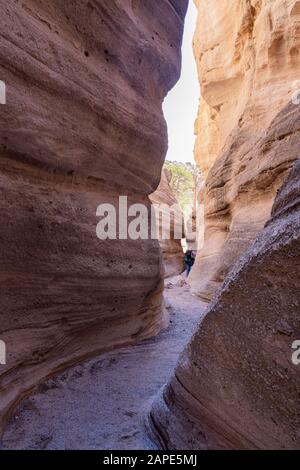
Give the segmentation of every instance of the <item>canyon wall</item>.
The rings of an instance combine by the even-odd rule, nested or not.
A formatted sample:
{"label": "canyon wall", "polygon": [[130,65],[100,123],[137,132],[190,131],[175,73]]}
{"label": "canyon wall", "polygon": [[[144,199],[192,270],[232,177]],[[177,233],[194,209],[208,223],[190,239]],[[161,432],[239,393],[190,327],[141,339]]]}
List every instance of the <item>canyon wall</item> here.
{"label": "canyon wall", "polygon": [[167,169],[164,168],[162,172],[161,181],[155,193],[150,196],[150,199],[156,209],[157,219],[157,236],[158,236],[162,252],[164,264],[164,277],[166,278],[181,274],[184,270],[184,259],[183,249],[181,245],[181,241],[178,237],[177,230],[182,227],[182,238],[184,238],[184,223],[183,214],[176,198],[169,184],[171,177]]}
{"label": "canyon wall", "polygon": [[197,28],[194,39],[194,48],[200,79],[202,99],[195,128],[197,136],[195,148],[195,157],[206,178],[206,186],[204,198],[205,210],[205,241],[190,278],[192,290],[204,300],[209,301],[235,262],[248,247],[269,217],[274,199],[287,171],[298,156],[300,119],[299,113],[300,67],[300,0],[217,0],[196,0],[199,12]]}
{"label": "canyon wall", "polygon": [[63,0],[28,0],[13,2],[1,1],[0,78],[6,85],[6,105],[0,105],[0,261],[1,283],[0,339],[7,343],[7,365],[0,368],[0,430],[12,407],[44,378],[79,360],[101,351],[145,338],[157,333],[165,324],[162,302],[162,260],[158,242],[149,240],[100,240],[96,237],[97,207],[102,203],[111,203],[118,208],[118,195],[127,195],[129,204],[142,202],[150,208],[149,195],[157,188],[167,147],[167,133],[162,111],[162,101],[177,80],[180,72],[180,51],[187,0],[162,0],[155,2],[144,0]]}
{"label": "canyon wall", "polygon": [[299,366],[292,363],[293,345],[300,337],[300,163],[299,160],[289,175],[274,204],[271,219],[232,271],[208,308],[204,319],[180,359],[174,375],[153,406],[149,419],[152,434],[161,447],[172,449],[300,449],[300,426],[299,397],[300,383]]}
{"label": "canyon wall", "polygon": [[206,176],[205,201],[205,241],[191,276],[192,289],[205,301],[213,299],[207,308],[206,315],[182,355],[173,376],[155,401],[148,416],[151,435],[162,448],[174,449],[300,449],[299,391],[300,387],[299,367],[292,362],[293,343],[300,338],[300,172],[299,154],[300,104],[297,79],[300,71],[300,2],[293,0],[283,1],[255,0],[204,0],[196,2],[200,11],[195,36],[195,53],[198,65],[203,97],[197,122],[196,160]]}

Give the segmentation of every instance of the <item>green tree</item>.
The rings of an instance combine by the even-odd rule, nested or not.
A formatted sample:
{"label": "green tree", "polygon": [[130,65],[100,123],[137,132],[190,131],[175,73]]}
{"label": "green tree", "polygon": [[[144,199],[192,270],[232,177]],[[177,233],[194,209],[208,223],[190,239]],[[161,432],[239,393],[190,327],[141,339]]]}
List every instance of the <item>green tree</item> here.
{"label": "green tree", "polygon": [[171,177],[170,185],[176,198],[181,207],[184,212],[189,211],[192,207],[195,211],[197,203],[197,195],[203,181],[203,178],[201,173],[197,166],[191,163],[185,163],[169,161],[166,161],[165,166],[169,172]]}

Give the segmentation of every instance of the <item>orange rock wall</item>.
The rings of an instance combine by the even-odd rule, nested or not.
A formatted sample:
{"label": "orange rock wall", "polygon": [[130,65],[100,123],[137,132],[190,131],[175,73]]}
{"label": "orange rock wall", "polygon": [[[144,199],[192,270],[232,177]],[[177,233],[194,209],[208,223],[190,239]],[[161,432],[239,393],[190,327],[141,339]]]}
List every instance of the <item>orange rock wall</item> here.
{"label": "orange rock wall", "polygon": [[195,147],[195,159],[206,176],[205,207],[205,244],[199,255],[191,277],[192,289],[204,300],[209,301],[234,263],[250,244],[269,217],[275,195],[282,182],[287,170],[299,155],[298,150],[299,121],[298,106],[290,103],[300,86],[297,82],[300,76],[300,2],[295,0],[282,1],[278,0],[198,0],[197,4],[199,11],[197,28],[194,39],[194,49],[199,73],[202,97],[196,127],[197,139]]}

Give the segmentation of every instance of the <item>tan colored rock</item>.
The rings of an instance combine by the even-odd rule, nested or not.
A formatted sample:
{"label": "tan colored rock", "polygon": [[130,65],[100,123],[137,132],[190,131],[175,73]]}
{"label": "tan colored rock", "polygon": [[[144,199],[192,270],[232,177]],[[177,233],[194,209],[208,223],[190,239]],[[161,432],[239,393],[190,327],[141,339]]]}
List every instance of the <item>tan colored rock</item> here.
{"label": "tan colored rock", "polygon": [[202,100],[196,125],[197,139],[195,149],[196,160],[206,176],[205,209],[205,244],[198,257],[190,279],[193,291],[206,301],[210,300],[234,263],[254,239],[269,217],[274,198],[288,169],[299,155],[299,105],[293,105],[291,101],[300,85],[296,82],[300,76],[300,0],[289,0],[285,2],[278,0],[203,0],[197,2],[199,10],[198,23],[194,41],[201,86]]}
{"label": "tan colored rock", "polygon": [[184,236],[184,232],[183,223],[184,225],[183,215],[177,200],[170,186],[170,176],[167,169],[163,169],[160,184],[156,191],[150,196],[150,199],[157,211],[157,230],[160,244],[162,251],[164,263],[164,276],[166,278],[180,274],[184,271],[184,256],[180,238],[176,238],[180,235],[176,233],[176,226],[178,229],[182,226],[182,239]]}
{"label": "tan colored rock", "polygon": [[25,0],[21,2],[1,2],[0,79],[6,82],[8,103],[0,107],[0,256],[1,284],[0,337],[7,345],[7,365],[0,368],[0,430],[12,408],[44,378],[79,360],[101,351],[146,338],[157,333],[165,323],[161,306],[162,274],[161,256],[157,241],[99,241],[96,236],[96,208],[104,201],[118,206],[118,195],[128,195],[129,203],[142,202],[151,206],[148,197],[157,187],[167,146],[167,133],[162,111],[162,101],[179,76],[181,39],[187,0],[162,0],[158,2],[123,1]]}
{"label": "tan colored rock", "polygon": [[203,321],[180,359],[175,374],[152,409],[149,421],[153,435],[162,448],[174,449],[300,449],[300,427],[299,396],[300,384],[299,365],[292,363],[293,343],[300,338],[300,163],[299,160],[288,177],[273,206],[272,217],[260,234],[227,278],[220,291],[210,305]]}

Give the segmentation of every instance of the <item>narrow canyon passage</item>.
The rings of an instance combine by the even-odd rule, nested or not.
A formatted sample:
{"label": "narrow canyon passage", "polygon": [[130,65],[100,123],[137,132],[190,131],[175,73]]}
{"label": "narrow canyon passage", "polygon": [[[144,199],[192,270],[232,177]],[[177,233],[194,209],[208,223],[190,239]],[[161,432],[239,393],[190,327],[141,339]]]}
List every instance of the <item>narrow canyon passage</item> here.
{"label": "narrow canyon passage", "polygon": [[[300,0],[83,0],[29,0],[1,2],[2,10],[0,45],[0,421],[0,449],[85,449],[122,450],[162,448],[168,450],[215,450],[300,449],[300,158]],[[184,103],[181,111],[166,105],[180,77],[186,77],[172,104]],[[192,270],[188,283],[180,274],[185,267]],[[173,145],[167,129],[184,143]],[[190,129],[191,141],[188,146],[184,129]],[[186,43],[193,66],[187,66]],[[196,25],[191,26],[191,11],[194,7]],[[193,75],[198,94],[192,98]],[[153,437],[147,435],[146,416]]]}
{"label": "narrow canyon passage", "polygon": [[165,303],[170,315],[170,326],[154,338],[129,347],[107,353],[71,368],[44,383],[36,394],[26,399],[13,415],[4,435],[2,443],[3,449],[97,449],[110,450],[151,449],[153,445],[145,433],[144,419],[156,394],[169,378],[177,362],[179,355],[204,313],[205,305],[190,293],[190,289],[181,275],[165,280]]}

